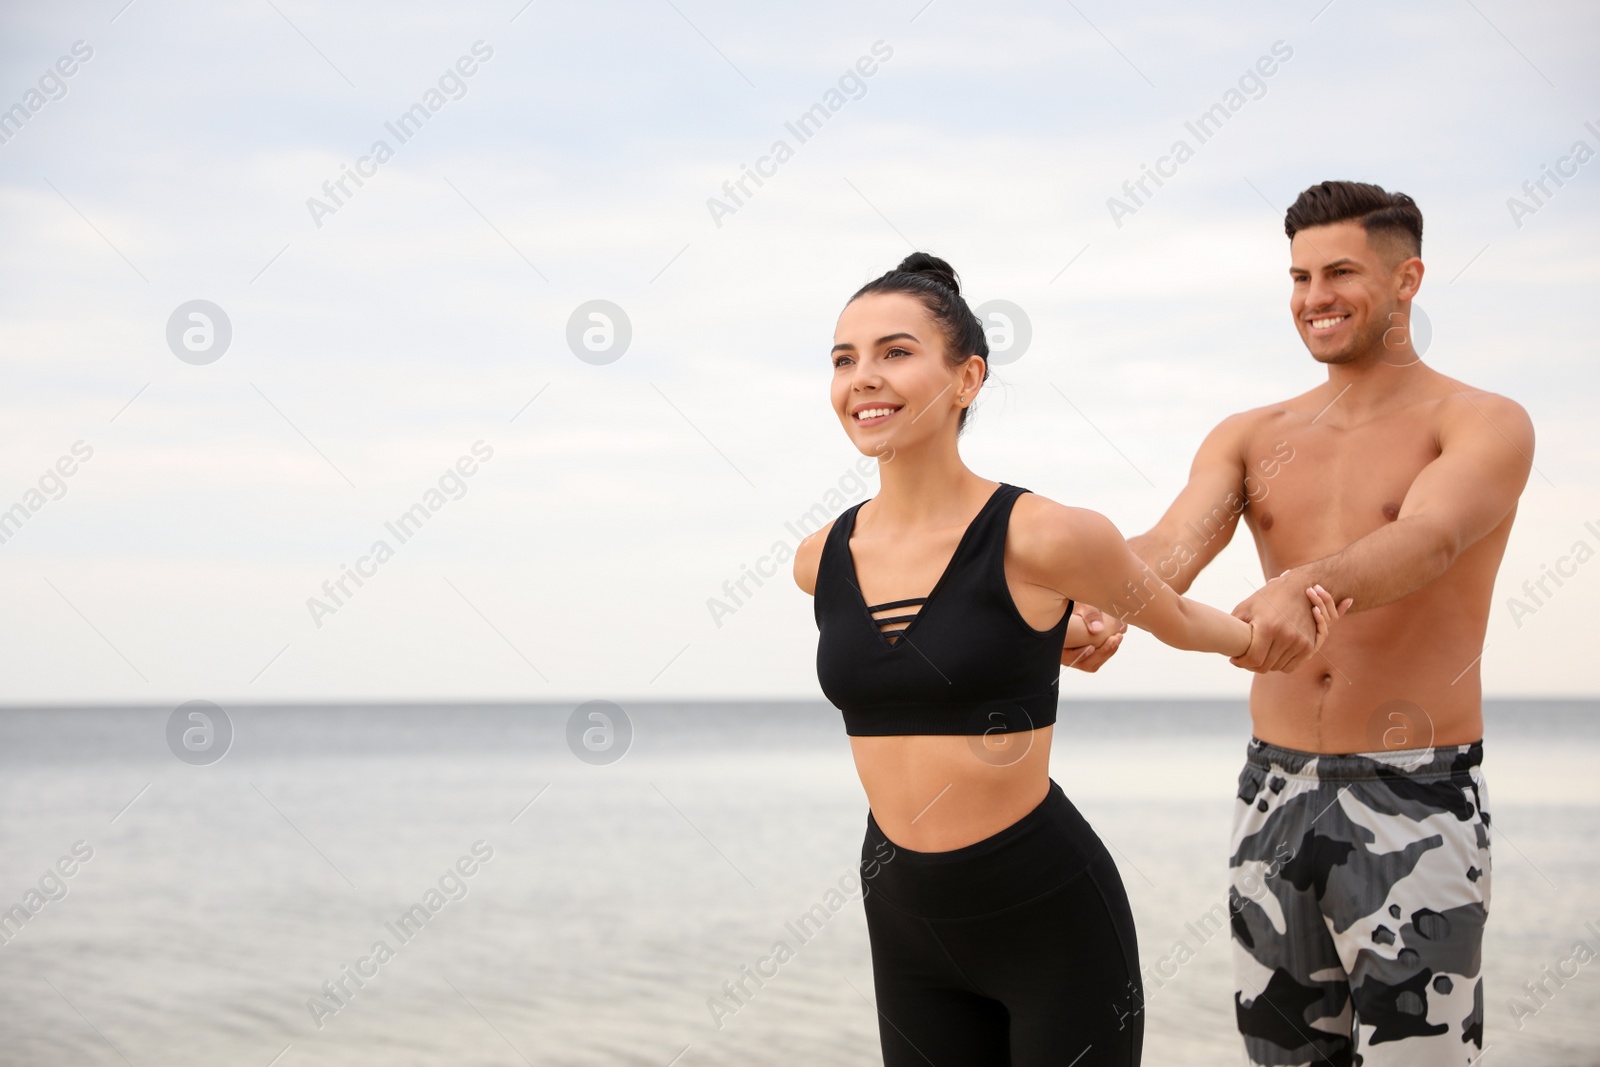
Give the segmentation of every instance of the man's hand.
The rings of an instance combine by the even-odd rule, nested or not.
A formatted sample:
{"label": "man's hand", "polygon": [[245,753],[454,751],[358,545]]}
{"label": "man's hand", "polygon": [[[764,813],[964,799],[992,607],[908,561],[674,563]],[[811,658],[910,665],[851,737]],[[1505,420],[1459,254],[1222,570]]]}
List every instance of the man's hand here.
{"label": "man's hand", "polygon": [[1064,647],[1061,661],[1063,665],[1093,673],[1116,653],[1123,639],[1123,635],[1127,628],[1122,620],[1106,615],[1092,605],[1076,604],[1073,613],[1085,626],[1090,636],[1087,643],[1073,647]]}
{"label": "man's hand", "polygon": [[[1319,648],[1322,643],[1318,636],[1318,620],[1313,611],[1319,601],[1308,593],[1308,583],[1302,575],[1286,570],[1236,607],[1231,614],[1251,624],[1251,643],[1245,654],[1229,659],[1234,665],[1259,673],[1274,671],[1292,671]],[[1349,598],[1335,608],[1329,598],[1324,598],[1329,608],[1323,612],[1329,626],[1352,605]]]}

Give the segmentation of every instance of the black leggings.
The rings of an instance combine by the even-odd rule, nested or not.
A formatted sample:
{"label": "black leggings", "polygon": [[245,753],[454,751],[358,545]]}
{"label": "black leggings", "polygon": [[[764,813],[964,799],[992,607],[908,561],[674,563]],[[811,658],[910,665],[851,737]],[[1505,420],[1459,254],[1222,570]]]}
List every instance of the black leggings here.
{"label": "black leggings", "polygon": [[1143,1032],[1142,994],[1133,921],[1122,881],[1106,847],[1052,779],[1047,797],[1021,820],[978,842],[948,852],[916,852],[889,843],[869,811],[862,854],[863,900],[870,940],[882,1052],[886,1067],[1136,1067],[1140,1061]]}

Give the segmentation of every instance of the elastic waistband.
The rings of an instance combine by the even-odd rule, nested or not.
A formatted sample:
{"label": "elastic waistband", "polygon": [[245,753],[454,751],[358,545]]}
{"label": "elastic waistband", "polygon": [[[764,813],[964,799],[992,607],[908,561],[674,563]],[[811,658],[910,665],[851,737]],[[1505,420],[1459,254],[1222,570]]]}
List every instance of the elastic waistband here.
{"label": "elastic waistband", "polygon": [[1270,744],[1253,737],[1247,747],[1247,763],[1288,777],[1327,781],[1361,781],[1400,777],[1419,780],[1450,777],[1481,765],[1483,753],[1482,740],[1463,745],[1390,750],[1363,753],[1335,754],[1307,752]]}
{"label": "elastic waistband", "polygon": [[931,919],[965,918],[985,914],[1024,902],[1060,886],[1084,871],[1093,860],[1110,858],[1101,840],[1052,778],[1046,798],[1021,819],[986,838],[956,849],[938,852],[920,852],[892,844],[883,833],[869,810],[862,852],[863,879],[869,893],[878,892],[904,910]]}

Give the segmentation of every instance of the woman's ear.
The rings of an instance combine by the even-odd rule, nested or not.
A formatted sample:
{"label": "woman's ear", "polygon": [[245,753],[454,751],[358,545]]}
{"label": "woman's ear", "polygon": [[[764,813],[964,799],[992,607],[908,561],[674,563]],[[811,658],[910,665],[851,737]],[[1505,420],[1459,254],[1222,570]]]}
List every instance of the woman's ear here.
{"label": "woman's ear", "polygon": [[964,378],[964,391],[968,397],[969,403],[983,383],[985,374],[987,370],[987,363],[984,357],[975,353],[961,366]]}

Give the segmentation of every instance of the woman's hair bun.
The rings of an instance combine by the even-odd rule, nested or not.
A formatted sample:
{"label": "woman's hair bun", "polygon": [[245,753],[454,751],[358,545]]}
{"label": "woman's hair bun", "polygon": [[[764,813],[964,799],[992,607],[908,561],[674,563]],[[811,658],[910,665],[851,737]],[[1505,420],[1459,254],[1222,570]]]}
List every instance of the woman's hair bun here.
{"label": "woman's hair bun", "polygon": [[929,277],[943,285],[956,295],[960,294],[959,280],[953,267],[945,260],[927,253],[918,251],[914,252],[903,259],[896,269],[900,272],[917,274]]}

